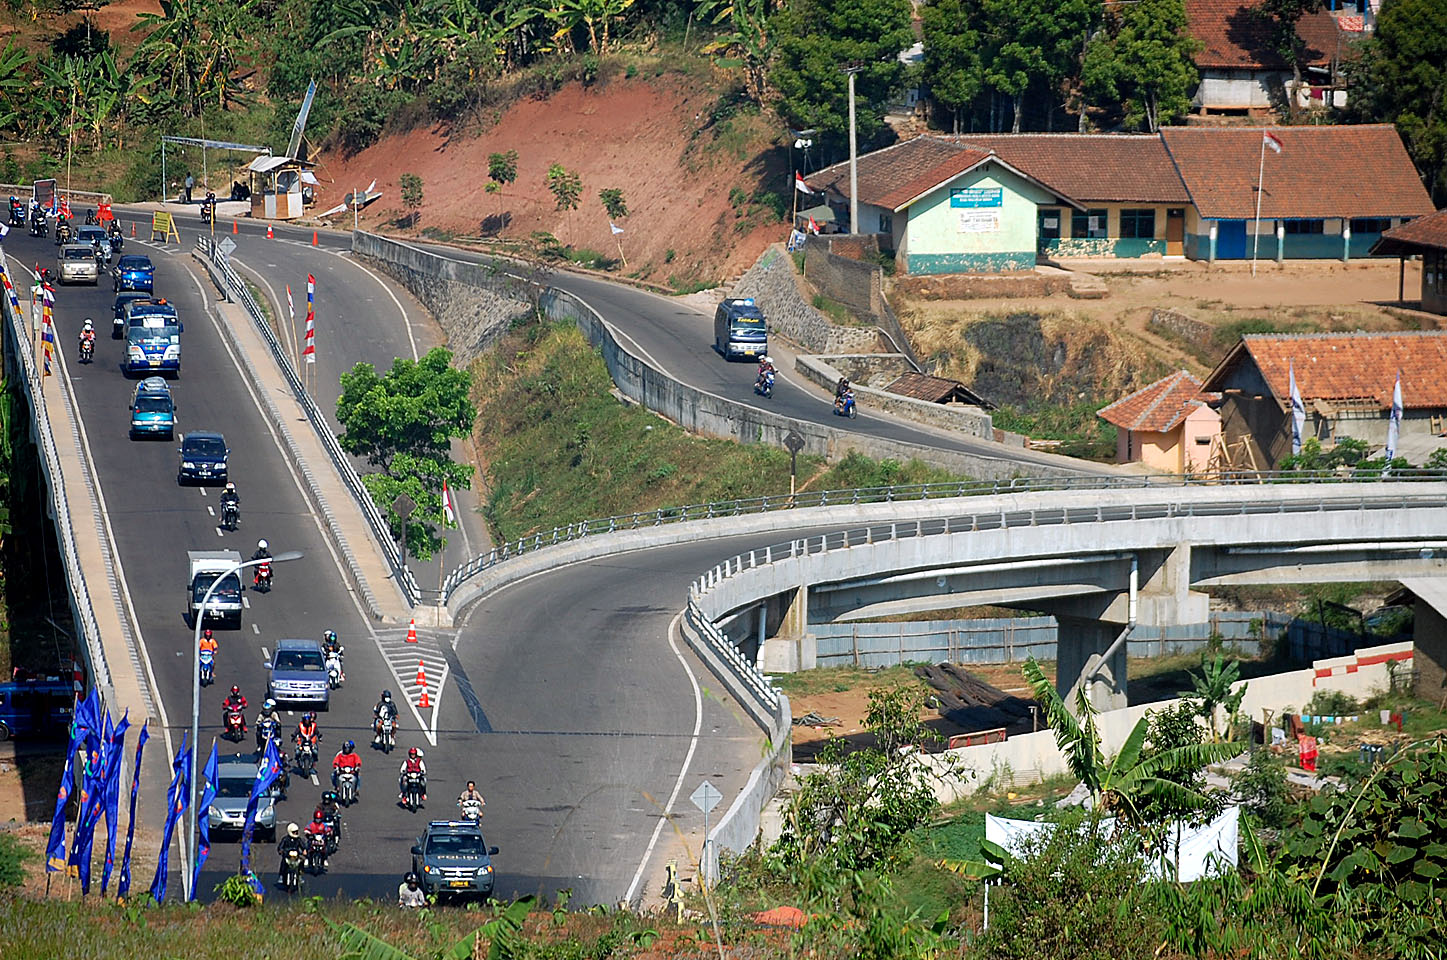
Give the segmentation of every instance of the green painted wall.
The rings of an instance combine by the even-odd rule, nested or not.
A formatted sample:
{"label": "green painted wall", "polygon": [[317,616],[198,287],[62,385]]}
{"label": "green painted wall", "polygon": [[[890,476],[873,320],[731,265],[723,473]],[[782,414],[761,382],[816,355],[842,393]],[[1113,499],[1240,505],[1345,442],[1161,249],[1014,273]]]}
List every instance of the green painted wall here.
{"label": "green painted wall", "polygon": [[[937,188],[908,209],[908,233],[904,253],[909,273],[967,272],[1034,269],[1036,255],[1037,205],[1053,202],[1051,195],[991,162]],[[951,189],[970,188],[1001,188],[1001,206],[996,208],[954,208],[949,205]],[[999,215],[997,229],[967,232],[961,229],[961,215],[982,215],[992,213]]]}
{"label": "green painted wall", "polygon": [[1041,252],[1049,256],[1070,257],[1117,258],[1137,258],[1149,255],[1166,255],[1166,241],[1162,239],[1151,240],[1127,238],[1109,238],[1087,239],[1063,238],[1056,240],[1041,241]]}

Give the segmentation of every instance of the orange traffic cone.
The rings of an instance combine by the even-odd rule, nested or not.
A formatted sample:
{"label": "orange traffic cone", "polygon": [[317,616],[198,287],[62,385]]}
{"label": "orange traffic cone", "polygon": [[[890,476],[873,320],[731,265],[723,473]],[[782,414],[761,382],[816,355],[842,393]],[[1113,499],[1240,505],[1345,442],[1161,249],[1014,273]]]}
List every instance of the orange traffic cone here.
{"label": "orange traffic cone", "polygon": [[431,706],[427,690],[424,688],[421,693],[418,705],[419,709],[429,709]]}
{"label": "orange traffic cone", "polygon": [[419,663],[416,681],[419,686],[425,689],[427,686],[427,682],[425,672],[425,668],[423,662],[419,660]]}
{"label": "orange traffic cone", "polygon": [[410,643],[417,643],[418,641],[415,625],[415,618],[409,621],[409,627],[406,635],[405,642]]}
{"label": "orange traffic cone", "polygon": [[134,239],[137,235],[137,227],[135,222],[133,220],[132,227],[132,236]]}
{"label": "orange traffic cone", "polygon": [[238,222],[233,220],[233,232],[232,230],[233,235],[239,234]]}
{"label": "orange traffic cone", "polygon": [[318,246],[318,232],[314,230],[313,238],[312,243],[313,246]]}
{"label": "orange traffic cone", "polygon": [[274,239],[274,234],[273,229],[271,224],[267,224],[266,238],[270,239]]}

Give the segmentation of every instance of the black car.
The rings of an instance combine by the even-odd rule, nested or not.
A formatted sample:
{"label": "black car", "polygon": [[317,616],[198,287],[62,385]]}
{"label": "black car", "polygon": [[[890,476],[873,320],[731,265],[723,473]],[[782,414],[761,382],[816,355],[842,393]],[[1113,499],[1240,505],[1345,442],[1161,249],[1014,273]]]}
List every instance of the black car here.
{"label": "black car", "polygon": [[125,313],[126,307],[131,303],[138,300],[150,300],[152,295],[142,291],[122,291],[116,295],[113,308],[113,323],[111,333],[112,339],[121,339],[125,338],[125,332],[127,319]]}
{"label": "black car", "polygon": [[413,870],[418,876],[422,888],[427,894],[488,897],[494,892],[495,878],[491,857],[499,852],[497,847],[488,847],[478,824],[472,821],[434,821],[429,823],[424,834],[411,849]]}
{"label": "black car", "polygon": [[178,483],[184,484],[189,481],[224,483],[228,478],[228,465],[229,449],[222,434],[208,431],[191,431],[184,436],[179,451]]}

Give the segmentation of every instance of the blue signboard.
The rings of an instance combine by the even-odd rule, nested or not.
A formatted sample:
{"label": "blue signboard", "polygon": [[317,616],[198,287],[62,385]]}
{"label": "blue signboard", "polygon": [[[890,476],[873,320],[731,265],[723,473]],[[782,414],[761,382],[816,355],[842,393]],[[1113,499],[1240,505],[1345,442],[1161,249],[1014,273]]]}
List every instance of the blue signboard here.
{"label": "blue signboard", "polygon": [[1003,204],[1003,187],[981,187],[955,188],[950,190],[950,207],[970,209],[975,208],[1000,208]]}

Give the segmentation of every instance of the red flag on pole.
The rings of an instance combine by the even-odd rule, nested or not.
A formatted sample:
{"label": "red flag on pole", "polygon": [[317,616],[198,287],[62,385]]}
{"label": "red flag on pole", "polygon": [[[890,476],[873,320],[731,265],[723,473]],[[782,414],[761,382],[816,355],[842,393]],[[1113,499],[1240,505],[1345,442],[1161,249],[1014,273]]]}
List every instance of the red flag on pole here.
{"label": "red flag on pole", "polygon": [[456,524],[456,517],[449,487],[444,477],[443,488],[443,506],[446,523],[451,526]]}
{"label": "red flag on pole", "polygon": [[315,277],[308,273],[307,282],[307,311],[305,331],[305,346],[303,350],[303,355],[307,364],[315,364],[314,296],[315,292]]}

